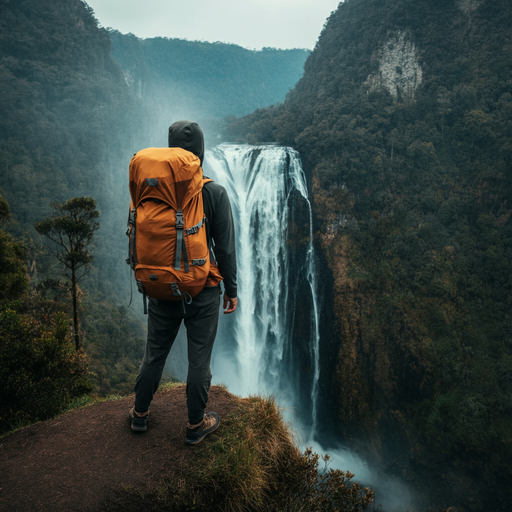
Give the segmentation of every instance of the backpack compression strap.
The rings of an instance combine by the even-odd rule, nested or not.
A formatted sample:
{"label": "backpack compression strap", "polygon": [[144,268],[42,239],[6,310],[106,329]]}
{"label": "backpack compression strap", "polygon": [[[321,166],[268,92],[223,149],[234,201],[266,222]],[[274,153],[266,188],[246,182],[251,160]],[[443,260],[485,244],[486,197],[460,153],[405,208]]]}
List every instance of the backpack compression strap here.
{"label": "backpack compression strap", "polygon": [[186,272],[190,272],[188,258],[184,236],[184,229],[183,214],[182,210],[177,210],[176,215],[176,224],[175,224],[177,233],[176,244],[175,270],[181,270],[181,255],[183,251],[185,270]]}
{"label": "backpack compression strap", "polygon": [[128,221],[128,228],[126,234],[129,238],[129,245],[128,256],[126,259],[127,264],[129,264],[130,268],[130,301],[127,307],[130,307],[133,297],[132,283],[131,274],[133,273],[134,265],[136,264],[135,247],[135,243],[136,229],[135,225],[136,215],[136,209],[135,207],[130,210]]}
{"label": "backpack compression strap", "polygon": [[128,228],[126,234],[129,238],[129,250],[128,257],[125,261],[132,267],[137,264],[136,251],[135,241],[136,237],[136,228],[135,224],[136,218],[136,209],[134,206],[130,211],[128,222]]}
{"label": "backpack compression strap", "polygon": [[192,227],[186,230],[185,231],[187,236],[197,233],[202,226],[205,220],[205,217],[203,217],[199,223]]}

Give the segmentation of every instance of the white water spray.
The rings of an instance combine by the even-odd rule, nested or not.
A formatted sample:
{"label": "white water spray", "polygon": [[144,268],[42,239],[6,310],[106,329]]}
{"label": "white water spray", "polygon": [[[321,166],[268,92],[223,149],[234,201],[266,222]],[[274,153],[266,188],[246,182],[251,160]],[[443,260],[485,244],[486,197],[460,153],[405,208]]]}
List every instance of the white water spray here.
{"label": "white water spray", "polygon": [[[316,422],[316,407],[320,372],[319,361],[319,315],[316,293],[312,219],[305,178],[298,154],[290,148],[269,145],[257,146],[224,144],[207,153],[204,173],[227,188],[232,205],[237,239],[238,283],[239,310],[230,318],[226,318],[229,329],[221,325],[213,360],[213,374],[218,381],[225,382],[233,392],[242,395],[253,393],[274,394],[281,405],[292,407],[313,435]],[[301,300],[308,308],[297,309]]]}

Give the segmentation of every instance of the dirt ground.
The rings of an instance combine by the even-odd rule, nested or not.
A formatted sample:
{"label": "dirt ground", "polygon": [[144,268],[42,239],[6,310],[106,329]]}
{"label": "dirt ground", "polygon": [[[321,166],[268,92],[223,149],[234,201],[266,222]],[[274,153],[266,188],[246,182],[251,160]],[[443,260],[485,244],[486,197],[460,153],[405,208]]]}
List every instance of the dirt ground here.
{"label": "dirt ground", "polygon": [[[147,432],[137,434],[131,430],[127,414],[133,403],[133,397],[98,404],[71,412],[59,418],[36,424],[17,431],[0,439],[0,511],[93,511],[119,509],[114,504],[115,497],[120,488],[131,486],[142,488],[157,484],[163,474],[169,474],[184,461],[194,457],[195,448],[184,444],[187,417],[185,385],[157,393],[151,406]],[[229,393],[218,387],[211,388],[207,411],[214,410],[221,416],[221,428],[223,419],[235,405]],[[216,436],[215,432],[205,439],[203,443]]]}

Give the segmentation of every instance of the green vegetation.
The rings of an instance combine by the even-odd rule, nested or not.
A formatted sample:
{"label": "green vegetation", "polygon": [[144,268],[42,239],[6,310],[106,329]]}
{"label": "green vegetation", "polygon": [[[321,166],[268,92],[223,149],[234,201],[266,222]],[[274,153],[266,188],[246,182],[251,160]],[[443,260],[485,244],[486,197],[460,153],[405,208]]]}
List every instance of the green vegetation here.
{"label": "green vegetation", "polygon": [[[111,29],[110,34],[113,49],[112,55],[123,71],[127,83],[132,91],[143,100],[149,110],[164,110],[169,119],[186,115],[190,118],[197,119],[247,114],[259,108],[283,101],[286,95],[302,75],[304,63],[309,53],[306,49],[280,50],[273,48],[265,48],[260,51],[252,51],[233,44],[203,42],[164,38],[139,39],[132,34],[125,35]],[[168,101],[169,96],[173,98],[173,102]]]}
{"label": "green vegetation", "polygon": [[[13,428],[51,417],[61,411],[71,398],[91,388],[83,380],[87,367],[85,355],[76,353],[70,342],[68,321],[64,314],[50,312],[38,297],[27,295],[28,285],[26,268],[23,262],[21,248],[5,231],[0,231],[0,414],[0,434]],[[8,205],[0,196],[3,218],[8,217]]]}
{"label": "green vegetation", "polygon": [[[128,394],[133,392],[137,372],[144,353],[146,333],[144,321],[136,316],[124,305],[117,306],[104,297],[98,294],[93,297],[86,297],[83,302],[82,327],[85,333],[84,348],[90,359],[88,380],[94,387],[95,392],[101,396],[106,396],[112,394]],[[172,377],[165,371],[163,381],[167,380]]]}
{"label": "green vegetation", "polygon": [[0,301],[4,302],[8,300],[15,300],[21,296],[27,288],[28,284],[28,280],[26,274],[26,269],[22,257],[22,251],[19,245],[15,243],[10,235],[0,230]]}
{"label": "green vegetation", "polygon": [[[84,300],[83,329],[86,333],[84,343],[85,352],[73,349],[68,315],[70,311],[69,298],[70,290],[41,265],[40,272],[33,275],[33,287],[29,287],[23,249],[10,235],[0,229],[0,433],[57,415],[73,400],[87,392],[103,396],[113,393],[128,393],[132,391],[138,364],[143,354],[144,327],[141,321],[128,314],[126,307],[116,307],[106,299],[96,302],[87,296]],[[94,232],[96,213],[92,198],[76,198],[64,204],[70,206],[75,205],[83,213],[83,199],[86,207],[85,232],[90,235]],[[8,204],[0,196],[0,206],[3,221],[10,217]],[[26,252],[35,251],[33,241],[25,239],[24,243]],[[38,261],[45,263],[44,250],[40,249]],[[70,225],[75,228],[80,222],[75,218]],[[75,243],[74,250],[81,250]],[[77,299],[76,312],[80,308]]]}
{"label": "green vegetation", "polygon": [[75,345],[77,352],[80,348],[78,309],[78,282],[91,270],[93,258],[90,247],[94,238],[94,232],[99,229],[99,223],[95,220],[100,216],[96,208],[96,201],[89,197],[75,197],[61,204],[53,202],[52,206],[56,213],[42,221],[36,223],[35,227],[38,233],[44,236],[54,243],[57,249],[50,249],[52,253],[62,265],[64,269],[64,274],[71,283],[71,293],[73,304],[73,322]]}
{"label": "green vegetation", "polygon": [[328,456],[321,465],[321,458],[309,449],[302,453],[296,446],[289,429],[284,422],[274,400],[253,397],[246,399],[233,398],[237,403],[236,407],[222,422],[221,428],[197,448],[193,458],[189,463],[185,462],[171,475],[164,476],[162,485],[152,492],[130,490],[130,504],[153,510],[190,510],[231,511],[292,511],[325,512],[334,510],[352,512],[365,511],[375,500],[373,491],[361,488],[357,482],[350,482],[354,475],[338,470],[328,469]]}
{"label": "green vegetation", "polygon": [[126,157],[120,144],[130,140],[128,128],[136,113],[120,71],[110,55],[110,41],[107,31],[99,29],[89,7],[79,0],[46,2],[26,0],[20,2],[3,2],[0,23],[0,168],[1,193],[10,205],[14,221],[10,228],[18,237],[26,231],[33,233],[33,224],[48,214],[50,201],[62,202],[73,196],[91,195],[96,198],[101,206],[109,199],[108,185],[113,163]]}
{"label": "green vegetation", "polygon": [[[119,304],[129,302],[129,283],[119,270],[124,268],[124,239],[125,209],[118,207],[123,201],[122,184],[115,176],[126,178],[131,149],[132,126],[139,126],[139,109],[124,81],[122,73],[112,57],[108,32],[99,28],[90,8],[79,0],[47,2],[25,0],[21,2],[4,2],[0,19],[0,101],[2,113],[0,120],[0,192],[12,208],[4,213],[4,203],[0,202],[0,222],[10,235],[0,231],[1,299],[21,299],[20,311],[32,316],[40,308],[50,318],[59,312],[73,319],[72,298],[78,296],[76,312],[83,316],[80,333],[91,371],[83,377],[94,386],[93,393],[106,394],[126,391],[143,354],[144,325],[134,308],[126,311]],[[101,228],[95,232],[95,264],[71,294],[68,284],[34,228],[35,223],[55,213],[50,203],[66,204],[71,197],[93,195],[102,214]],[[47,331],[54,328],[42,317],[39,322]],[[116,351],[106,349],[106,345],[119,343]],[[82,384],[82,392],[91,391],[91,385]],[[128,209],[129,195],[126,185],[125,200]],[[91,310],[99,316],[91,319]]]}
{"label": "green vegetation", "polygon": [[16,304],[7,306],[4,302],[0,311],[0,404],[0,433],[41,420],[46,420],[61,412],[71,398],[91,389],[83,380],[87,367],[86,356],[75,351],[71,341],[68,322],[64,315],[55,315],[41,319],[15,311]]}
{"label": "green vegetation", "polygon": [[[512,177],[512,95],[511,35],[512,5],[505,1],[455,2],[347,0],[330,16],[317,45],[305,65],[305,74],[283,105],[259,111],[226,125],[225,136],[228,140],[271,141],[292,145],[300,151],[313,194],[317,242],[332,274],[334,327],[322,331],[326,387],[334,384],[332,398],[338,402],[341,434],[345,437],[366,431],[368,439],[381,438],[384,454],[389,449],[385,433],[400,423],[404,460],[412,453],[431,468],[455,468],[488,504],[502,503],[512,476],[512,283]],[[424,75],[416,90],[389,90],[378,77],[387,41],[395,41],[402,33]]]}

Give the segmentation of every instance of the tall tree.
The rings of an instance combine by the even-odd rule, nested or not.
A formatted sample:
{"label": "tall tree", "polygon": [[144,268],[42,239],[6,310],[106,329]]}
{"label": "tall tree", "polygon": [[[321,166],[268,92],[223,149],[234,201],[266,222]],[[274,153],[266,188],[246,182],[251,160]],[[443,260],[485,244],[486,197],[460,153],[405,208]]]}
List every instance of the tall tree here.
{"label": "tall tree", "polygon": [[8,204],[2,197],[0,194],[0,226],[2,226],[9,220],[11,216]]}
{"label": "tall tree", "polygon": [[99,228],[99,224],[96,220],[99,216],[96,206],[96,201],[91,197],[75,197],[62,203],[52,202],[51,204],[56,213],[42,221],[35,224],[35,229],[42,235],[46,237],[55,244],[50,250],[64,267],[64,273],[71,283],[73,307],[74,337],[76,350],[80,349],[80,339],[78,331],[78,283],[92,268],[93,257],[91,247],[94,237],[94,232]]}

